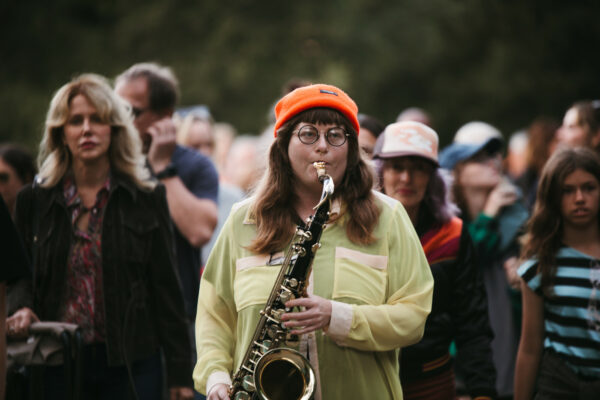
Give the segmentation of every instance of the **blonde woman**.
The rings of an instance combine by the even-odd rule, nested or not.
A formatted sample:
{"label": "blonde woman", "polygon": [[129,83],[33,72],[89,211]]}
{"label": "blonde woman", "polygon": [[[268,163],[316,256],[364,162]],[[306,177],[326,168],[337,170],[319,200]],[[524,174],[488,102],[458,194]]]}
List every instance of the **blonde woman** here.
{"label": "blonde woman", "polygon": [[[140,399],[160,399],[162,372],[160,350],[164,350],[167,380],[173,398],[191,398],[188,371],[190,345],[186,331],[181,290],[173,268],[172,238],[164,187],[148,180],[149,175],[144,165],[140,140],[127,107],[114,93],[104,78],[88,74],[77,77],[59,89],[52,99],[46,120],[44,136],[40,146],[39,175],[35,184],[23,190],[17,200],[16,221],[18,229],[34,262],[32,290],[24,296],[22,306],[6,323],[13,336],[25,335],[30,324],[37,320],[56,320],[78,324],[82,330],[84,343],[82,398],[91,399],[99,398],[128,399],[133,392]],[[65,387],[64,368],[46,367],[42,385],[46,399],[63,399],[71,388]]]}

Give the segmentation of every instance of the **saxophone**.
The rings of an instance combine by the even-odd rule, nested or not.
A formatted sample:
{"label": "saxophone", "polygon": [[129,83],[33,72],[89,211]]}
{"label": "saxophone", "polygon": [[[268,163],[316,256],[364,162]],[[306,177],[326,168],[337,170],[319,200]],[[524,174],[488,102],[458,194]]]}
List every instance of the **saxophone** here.
{"label": "saxophone", "polygon": [[309,217],[306,229],[298,226],[290,247],[286,254],[282,265],[268,300],[263,309],[253,337],[240,367],[233,376],[229,392],[230,400],[248,400],[252,399],[271,400],[283,399],[290,400],[307,400],[312,398],[316,382],[315,373],[307,359],[297,351],[285,346],[298,340],[298,336],[289,334],[288,329],[281,325],[281,316],[290,310],[285,308],[285,303],[292,299],[305,296],[314,257],[320,245],[319,240],[329,215],[331,197],[334,191],[333,179],[326,173],[324,162],[316,162],[312,164],[317,170],[318,179],[323,186],[320,202],[314,207],[315,214]]}

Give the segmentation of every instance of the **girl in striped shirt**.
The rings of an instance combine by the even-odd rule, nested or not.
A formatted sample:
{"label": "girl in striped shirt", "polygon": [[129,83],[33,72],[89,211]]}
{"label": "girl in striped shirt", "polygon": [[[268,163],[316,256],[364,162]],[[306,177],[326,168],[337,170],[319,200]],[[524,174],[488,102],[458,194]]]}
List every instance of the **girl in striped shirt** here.
{"label": "girl in striped shirt", "polygon": [[529,221],[523,248],[523,258],[528,260],[522,264],[518,272],[522,279],[523,318],[521,339],[517,358],[515,378],[515,400],[532,398],[537,386],[536,399],[598,399],[600,395],[600,222],[599,218],[600,198],[600,159],[597,154],[586,148],[561,149],[550,158],[543,170],[533,215]]}

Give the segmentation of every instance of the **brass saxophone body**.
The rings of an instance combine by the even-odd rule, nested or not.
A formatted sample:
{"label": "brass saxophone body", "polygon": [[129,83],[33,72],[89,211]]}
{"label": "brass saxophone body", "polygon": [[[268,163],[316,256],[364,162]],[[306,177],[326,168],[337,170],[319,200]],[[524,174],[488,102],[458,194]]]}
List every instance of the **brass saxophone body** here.
{"label": "brass saxophone body", "polygon": [[317,169],[318,178],[323,186],[320,202],[314,207],[315,213],[309,219],[306,227],[298,226],[290,247],[286,253],[282,266],[267,302],[263,309],[252,339],[240,367],[233,376],[229,392],[231,400],[248,400],[252,399],[271,400],[283,399],[290,400],[307,400],[313,397],[316,383],[315,373],[307,359],[297,351],[286,346],[287,343],[297,341],[298,337],[289,333],[289,329],[282,326],[281,315],[292,310],[285,308],[285,303],[292,299],[305,296],[314,256],[320,246],[319,239],[329,216],[330,202],[334,189],[333,180],[326,172],[324,162],[316,162],[312,165]]}

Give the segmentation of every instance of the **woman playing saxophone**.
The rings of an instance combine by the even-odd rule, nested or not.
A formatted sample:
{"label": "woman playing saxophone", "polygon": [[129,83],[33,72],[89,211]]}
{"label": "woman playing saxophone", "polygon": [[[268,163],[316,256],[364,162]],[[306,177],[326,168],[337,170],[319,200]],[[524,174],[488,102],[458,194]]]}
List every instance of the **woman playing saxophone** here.
{"label": "woman playing saxophone", "polygon": [[298,337],[295,347],[311,364],[316,380],[313,398],[318,399],[352,399],[356,398],[401,399],[402,393],[398,377],[398,350],[420,340],[431,307],[433,280],[425,257],[410,219],[399,202],[373,191],[374,174],[359,152],[357,108],[353,100],[337,87],[319,84],[298,88],[281,99],[276,106],[275,139],[270,149],[268,169],[254,195],[234,207],[209,257],[201,283],[196,325],[198,359],[193,376],[197,390],[208,395],[209,400],[230,398],[231,376],[242,364],[261,316],[298,228],[308,224],[322,195],[323,186],[312,163],[321,162],[335,186],[328,220],[320,238],[320,248],[316,251],[306,286],[306,296],[288,299],[278,321],[290,334]]}

